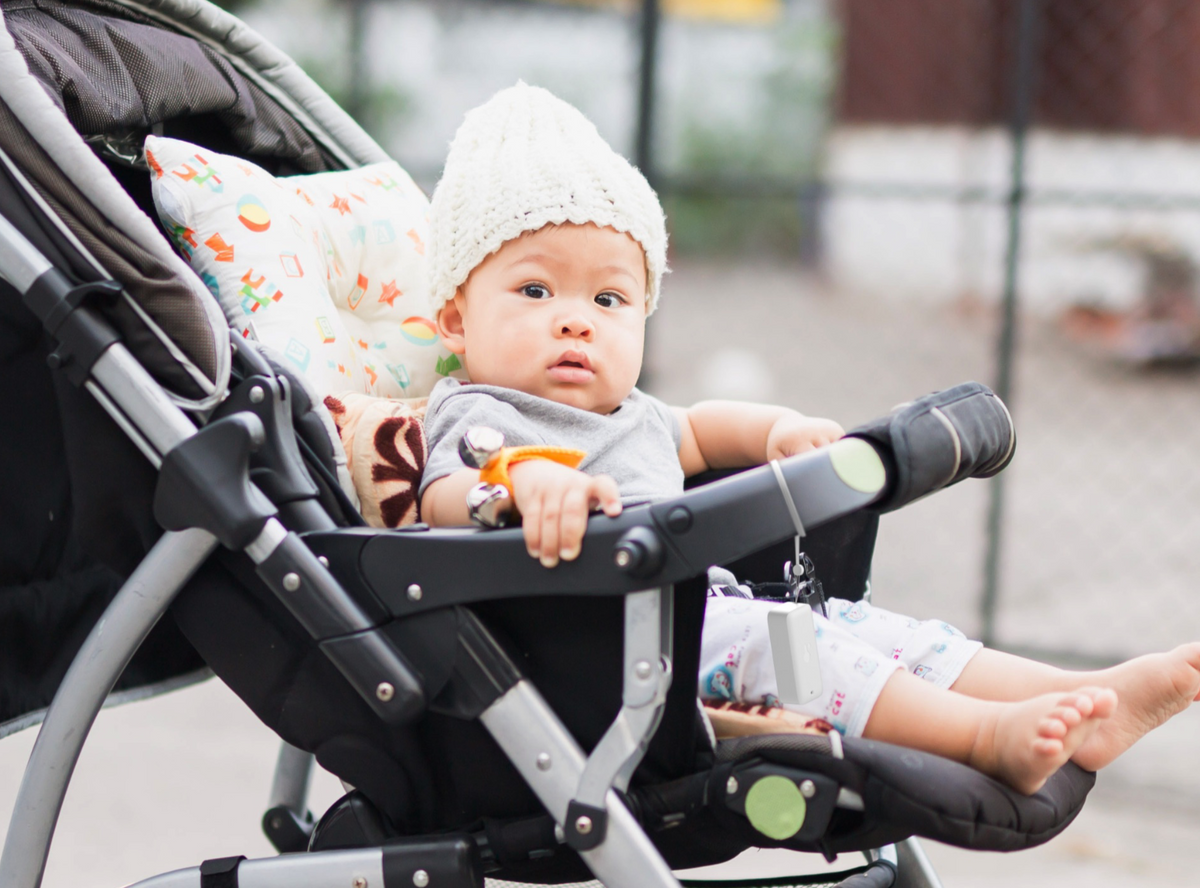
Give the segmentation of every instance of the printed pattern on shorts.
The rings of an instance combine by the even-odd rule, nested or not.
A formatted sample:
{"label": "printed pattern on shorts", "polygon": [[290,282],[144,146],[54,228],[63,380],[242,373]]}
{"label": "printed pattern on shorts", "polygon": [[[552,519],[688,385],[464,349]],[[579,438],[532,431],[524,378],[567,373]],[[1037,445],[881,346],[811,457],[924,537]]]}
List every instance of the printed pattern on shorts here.
{"label": "printed pattern on shorts", "polygon": [[[823,693],[803,706],[787,706],[790,710],[829,721],[841,734],[860,737],[879,693],[895,670],[904,669],[943,688],[949,686],[981,645],[942,621],[919,621],[861,602],[829,599],[829,618],[813,613]],[[708,598],[703,636],[698,690],[701,698],[752,703],[777,702],[777,685],[767,629],[767,614],[778,602],[717,595]]]}

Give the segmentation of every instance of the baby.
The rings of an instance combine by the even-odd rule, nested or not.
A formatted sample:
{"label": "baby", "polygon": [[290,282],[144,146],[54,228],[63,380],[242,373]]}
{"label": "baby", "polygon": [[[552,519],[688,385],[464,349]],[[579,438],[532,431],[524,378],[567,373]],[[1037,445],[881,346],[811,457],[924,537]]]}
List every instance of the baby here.
{"label": "baby", "polygon": [[[670,407],[634,387],[642,366],[646,319],[656,307],[666,262],[666,226],[657,197],[641,175],[610,148],[579,112],[543,90],[518,83],[469,113],[455,138],[431,206],[430,258],[439,333],[447,348],[460,357],[471,384],[445,378],[430,396],[426,420],[429,455],[420,490],[422,519],[435,526],[469,524],[468,491],[479,482],[479,470],[464,467],[456,448],[466,430],[483,425],[503,431],[507,444],[579,448],[588,454],[577,470],[545,458],[518,462],[510,468],[512,498],[529,552],[548,569],[579,556],[590,511],[616,516],[624,506],[678,496],[685,477],[713,468],[753,466],[828,445],[843,435],[839,425],[782,407],[710,400],[685,409]],[[1108,764],[1141,736],[1188,706],[1200,693],[1200,642],[1095,672],[1070,672],[984,648],[943,622],[914,620],[859,602],[830,600],[828,618],[815,614],[824,692],[797,712],[827,720],[839,731],[920,749],[965,763],[1030,794],[1069,759],[1092,771]],[[701,696],[755,701],[770,700],[776,685],[766,632],[766,611],[775,604],[731,596],[708,599],[702,651]]]}

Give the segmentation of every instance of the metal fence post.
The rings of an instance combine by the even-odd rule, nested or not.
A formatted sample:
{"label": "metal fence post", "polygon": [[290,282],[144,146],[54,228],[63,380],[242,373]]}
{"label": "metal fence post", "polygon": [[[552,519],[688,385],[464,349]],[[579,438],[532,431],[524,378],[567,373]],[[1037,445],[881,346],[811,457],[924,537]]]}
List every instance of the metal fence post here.
{"label": "metal fence post", "polygon": [[[634,163],[653,188],[658,189],[657,175],[654,167],[653,143],[657,58],[661,12],[659,0],[642,0],[640,20],[640,58],[634,150]],[[653,386],[653,373],[651,357],[651,330],[647,329],[644,350],[643,366],[637,382],[638,386],[645,389]]]}
{"label": "metal fence post", "polygon": [[[1025,157],[1027,134],[1033,108],[1038,40],[1037,30],[1041,11],[1041,0],[1022,0],[1019,10],[1016,36],[1013,99],[1009,127],[1012,155],[1007,210],[1008,224],[1001,325],[997,346],[997,365],[995,391],[1011,408],[1013,392],[1013,367],[1016,348],[1018,283],[1023,209],[1025,200]],[[995,619],[997,607],[1004,504],[1005,475],[1001,473],[990,481],[983,593],[981,607],[981,638],[987,646],[994,646],[996,639]]]}
{"label": "metal fence post", "polygon": [[653,131],[656,90],[656,79],[658,40],[661,15],[659,0],[642,0],[640,20],[640,57],[637,112],[634,152],[634,163],[651,184],[655,186],[653,155]]}
{"label": "metal fence post", "polygon": [[368,0],[348,0],[348,80],[346,92],[346,111],[366,129],[374,135],[376,120],[367,119],[371,110],[370,105],[369,71],[367,61],[366,45],[368,9]]}

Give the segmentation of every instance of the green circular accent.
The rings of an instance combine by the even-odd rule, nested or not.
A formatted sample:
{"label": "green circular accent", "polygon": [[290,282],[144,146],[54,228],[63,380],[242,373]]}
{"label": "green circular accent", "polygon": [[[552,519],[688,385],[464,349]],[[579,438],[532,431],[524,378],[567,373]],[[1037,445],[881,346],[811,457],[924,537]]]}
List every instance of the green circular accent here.
{"label": "green circular accent", "polygon": [[794,836],[803,825],[806,814],[806,802],[794,781],[782,776],[768,775],[755,782],[746,795],[745,802],[746,815],[752,826],[770,838],[782,841]]}
{"label": "green circular accent", "polygon": [[830,462],[836,474],[846,485],[859,492],[871,494],[878,493],[883,487],[886,481],[885,468],[879,456],[871,445],[859,438],[846,438],[830,446],[829,453]]}

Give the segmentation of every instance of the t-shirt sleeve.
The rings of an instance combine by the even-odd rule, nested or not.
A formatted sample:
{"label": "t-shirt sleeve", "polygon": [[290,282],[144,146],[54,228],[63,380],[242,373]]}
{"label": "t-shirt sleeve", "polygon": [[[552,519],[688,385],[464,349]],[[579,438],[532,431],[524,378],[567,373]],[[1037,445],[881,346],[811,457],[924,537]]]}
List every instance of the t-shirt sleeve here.
{"label": "t-shirt sleeve", "polygon": [[671,435],[676,451],[682,446],[682,434],[678,419],[673,409],[660,400],[652,396],[641,393],[646,402],[649,409],[653,414],[658,416]]}
{"label": "t-shirt sleeve", "polygon": [[427,446],[427,458],[418,494],[422,495],[430,483],[465,467],[458,453],[458,444],[464,434],[473,427],[486,426],[504,433],[506,447],[547,443],[512,404],[503,402],[486,393],[459,388],[450,391],[442,397],[435,391],[425,418],[425,430]]}

